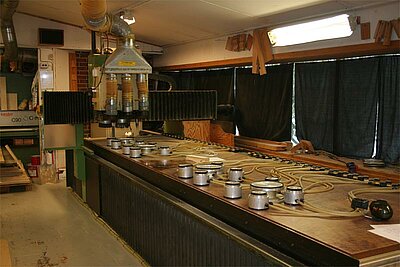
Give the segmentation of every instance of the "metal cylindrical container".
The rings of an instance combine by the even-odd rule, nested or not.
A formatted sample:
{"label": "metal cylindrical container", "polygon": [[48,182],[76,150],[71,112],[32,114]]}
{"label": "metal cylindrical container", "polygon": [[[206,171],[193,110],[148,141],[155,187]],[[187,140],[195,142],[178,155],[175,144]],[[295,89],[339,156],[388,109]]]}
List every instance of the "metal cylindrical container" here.
{"label": "metal cylindrical container", "polygon": [[140,158],[141,156],[141,149],[138,147],[130,147],[130,157],[133,158]]}
{"label": "metal cylindrical container", "polygon": [[179,164],[178,167],[178,177],[184,179],[192,178],[193,176],[193,165],[191,164]]}
{"label": "metal cylindrical container", "polygon": [[134,101],[133,92],[133,87],[131,74],[123,74],[122,77],[122,111],[126,113],[131,113],[133,110],[133,99]]}
{"label": "metal cylindrical container", "polygon": [[122,138],[118,139],[120,140],[122,145],[126,145],[131,144],[131,138]]}
{"label": "metal cylindrical container", "polygon": [[256,191],[251,191],[248,198],[248,204],[249,208],[257,210],[263,210],[268,208],[269,204],[269,200],[266,192],[261,190],[254,190]]}
{"label": "metal cylindrical container", "polygon": [[111,137],[106,139],[108,140],[105,142],[107,142],[107,146],[110,146],[111,148],[112,141],[117,139]]}
{"label": "metal cylindrical container", "polygon": [[238,168],[234,167],[236,168],[230,168],[228,174],[228,179],[231,181],[241,181],[243,176],[243,168]]}
{"label": "metal cylindrical container", "polygon": [[203,170],[207,171],[207,172],[209,176],[213,176],[218,173],[219,170],[220,172],[221,166],[217,165],[209,164],[197,164],[196,167],[197,170]]}
{"label": "metal cylindrical container", "polygon": [[163,155],[170,155],[171,153],[169,146],[160,146],[160,154]]}
{"label": "metal cylindrical container", "polygon": [[114,149],[120,149],[121,147],[121,141],[119,140],[112,140],[111,143],[111,148]]}
{"label": "metal cylindrical container", "polygon": [[40,165],[40,155],[32,155],[31,158],[31,165]]}
{"label": "metal cylindrical container", "polygon": [[205,170],[196,170],[194,174],[193,180],[193,184],[197,185],[198,186],[202,186],[209,185],[209,179],[208,172]]}
{"label": "metal cylindrical container", "polygon": [[117,115],[118,111],[117,110],[117,101],[118,91],[117,76],[114,74],[109,74],[107,75],[106,88],[106,93],[107,91],[106,98],[106,106],[105,108],[106,112],[104,112],[108,115]]}
{"label": "metal cylindrical container", "polygon": [[225,189],[224,193],[224,197],[231,199],[235,199],[243,197],[242,196],[242,190],[240,186],[240,182],[234,181],[229,181],[225,183],[225,185],[224,189]]}
{"label": "metal cylindrical container", "polygon": [[130,155],[130,148],[133,146],[130,144],[123,144],[122,147],[122,153],[125,155]]}
{"label": "metal cylindrical container", "polygon": [[135,142],[136,145],[144,145],[145,144],[144,140],[140,139],[137,139]]}
{"label": "metal cylindrical container", "polygon": [[298,205],[301,203],[299,202],[304,202],[304,192],[301,186],[288,186],[286,189],[284,196],[284,202],[285,204],[294,205]]}
{"label": "metal cylindrical container", "polygon": [[217,175],[218,173],[219,175],[224,173],[224,169],[223,162],[221,161],[214,161],[210,163],[213,165],[215,165],[220,167],[221,168],[217,171]]}
{"label": "metal cylindrical container", "polygon": [[251,186],[251,190],[261,190],[266,192],[270,201],[275,203],[278,202],[282,202],[283,198],[282,195],[278,195],[283,189],[284,188],[282,183],[278,182],[264,181],[260,181],[258,182],[254,182],[250,184]]}
{"label": "metal cylindrical container", "polygon": [[142,156],[143,155],[147,155],[149,154],[156,148],[155,145],[138,145],[141,149]]}

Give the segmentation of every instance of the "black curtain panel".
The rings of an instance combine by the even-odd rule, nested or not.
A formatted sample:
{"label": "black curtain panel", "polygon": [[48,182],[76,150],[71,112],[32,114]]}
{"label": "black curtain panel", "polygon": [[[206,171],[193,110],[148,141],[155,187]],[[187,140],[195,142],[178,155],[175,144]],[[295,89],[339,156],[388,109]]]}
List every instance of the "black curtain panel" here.
{"label": "black curtain panel", "polygon": [[333,152],[334,106],[335,93],[337,78],[337,62],[316,62],[314,63],[302,63],[296,64],[295,71],[295,103],[296,133],[299,140],[307,140],[311,141],[315,149],[318,149]]}
{"label": "black curtain panel", "polygon": [[379,93],[378,112],[379,116],[378,123],[378,133],[377,158],[382,159],[386,162],[394,164],[400,164],[400,55],[395,56],[379,57]]}
{"label": "black curtain panel", "polygon": [[379,58],[364,58],[359,59],[339,61],[336,104],[337,108],[335,120],[334,149],[334,153],[338,155],[361,158],[369,158],[373,155],[377,115],[377,107],[379,76]]}
{"label": "black curtain panel", "polygon": [[217,90],[217,100],[218,104],[233,104],[233,97],[234,75],[234,68],[229,68],[227,69],[205,70],[198,71],[194,70],[190,71],[172,72],[168,72],[162,73],[173,77],[176,81],[178,90]]}
{"label": "black curtain panel", "polygon": [[291,134],[291,113],[292,91],[292,82],[293,64],[286,64],[282,65],[272,66],[267,67],[267,74],[262,76],[252,74],[250,68],[241,68],[237,69],[236,114],[235,120],[239,130],[240,135],[249,137],[280,141],[285,141],[290,140]]}

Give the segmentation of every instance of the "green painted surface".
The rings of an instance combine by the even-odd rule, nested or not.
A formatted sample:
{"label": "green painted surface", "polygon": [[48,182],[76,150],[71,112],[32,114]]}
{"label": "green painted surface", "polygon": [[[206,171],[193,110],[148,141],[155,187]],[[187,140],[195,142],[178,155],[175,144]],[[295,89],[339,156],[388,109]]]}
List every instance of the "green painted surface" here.
{"label": "green painted surface", "polygon": [[22,101],[24,99],[31,100],[32,96],[31,91],[31,85],[35,74],[31,74],[11,73],[1,73],[0,76],[2,77],[6,77],[7,94],[8,93],[17,93],[18,106]]}

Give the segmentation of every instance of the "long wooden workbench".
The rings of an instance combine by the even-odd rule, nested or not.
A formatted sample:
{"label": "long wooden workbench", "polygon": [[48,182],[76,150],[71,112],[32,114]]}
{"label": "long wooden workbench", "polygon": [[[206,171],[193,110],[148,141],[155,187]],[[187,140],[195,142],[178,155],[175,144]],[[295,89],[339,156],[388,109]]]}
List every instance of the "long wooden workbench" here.
{"label": "long wooden workbench", "polygon": [[[384,192],[374,192],[375,187],[366,181],[338,178],[327,174],[329,170],[319,171],[310,170],[311,166],[274,158],[264,159],[250,157],[247,152],[230,152],[228,148],[187,140],[179,140],[163,136],[140,136],[145,142],[156,142],[157,146],[168,145],[172,150],[171,156],[162,156],[156,151],[139,159],[133,159],[122,154],[120,149],[114,150],[106,146],[106,140],[85,141],[87,160],[87,185],[88,203],[107,221],[108,213],[105,201],[112,196],[111,192],[105,193],[114,183],[107,182],[112,172],[105,175],[101,168],[102,162],[107,162],[132,174],[136,177],[200,210],[225,224],[268,247],[263,249],[281,261],[272,263],[292,265],[300,264],[313,265],[377,265],[399,261],[400,257],[400,247],[398,242],[371,233],[372,225],[391,225],[399,223],[400,193],[390,193],[391,187],[387,185]],[[305,193],[305,203],[338,214],[348,214],[352,212],[348,198],[348,191],[359,189],[371,190],[359,196],[368,199],[385,199],[391,204],[394,211],[393,217],[387,221],[374,221],[363,216],[327,216],[317,212],[313,213],[303,207],[275,204],[266,210],[258,211],[248,208],[247,196],[250,192],[249,183],[264,179],[270,172],[283,178],[289,174],[296,179],[306,170],[307,175],[318,177],[323,185],[323,179],[334,185],[328,190],[324,190],[324,186],[315,186],[316,192]],[[243,188],[243,198],[234,200],[223,197],[225,175],[218,178],[208,186],[196,186],[191,179],[180,179],[177,175],[178,163],[194,163],[193,159],[203,160],[210,157],[224,159],[226,167],[243,167],[246,173]],[[113,218],[110,224],[122,229],[120,234],[123,238],[130,231],[117,224],[117,218]],[[113,208],[123,208],[114,202],[123,201],[122,197],[113,200]],[[149,261],[153,264],[163,264],[156,261]],[[113,191],[117,197],[122,192]],[[207,263],[213,265],[219,265],[212,261]],[[194,233],[193,242],[197,242]],[[183,261],[181,265],[191,263]],[[135,249],[134,241],[131,245]],[[300,172],[296,174],[297,167]],[[269,249],[278,253],[272,253]],[[174,257],[186,257],[175,255]]]}

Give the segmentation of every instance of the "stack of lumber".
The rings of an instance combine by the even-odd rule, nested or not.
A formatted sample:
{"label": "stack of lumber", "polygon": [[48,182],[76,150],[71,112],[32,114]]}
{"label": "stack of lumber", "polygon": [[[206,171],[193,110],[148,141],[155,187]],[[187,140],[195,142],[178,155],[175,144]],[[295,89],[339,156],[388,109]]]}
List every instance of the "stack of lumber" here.
{"label": "stack of lumber", "polygon": [[237,136],[236,138],[235,136],[235,145],[243,148],[259,150],[278,151],[286,151],[288,148],[288,143],[284,142],[280,142],[267,140],[252,138],[245,137],[241,136]]}
{"label": "stack of lumber", "polygon": [[23,191],[27,191],[32,189],[32,185],[31,181],[24,168],[21,162],[15,155],[10,148],[6,145],[5,147],[0,147],[0,193],[18,192]]}

